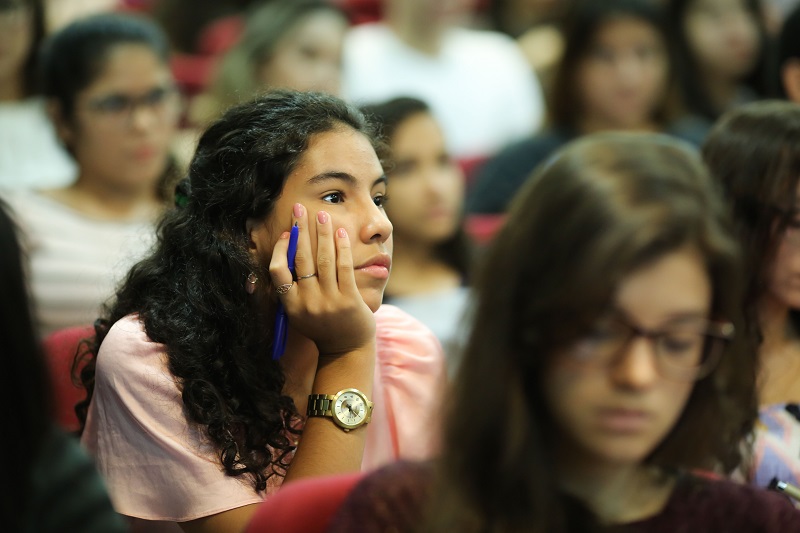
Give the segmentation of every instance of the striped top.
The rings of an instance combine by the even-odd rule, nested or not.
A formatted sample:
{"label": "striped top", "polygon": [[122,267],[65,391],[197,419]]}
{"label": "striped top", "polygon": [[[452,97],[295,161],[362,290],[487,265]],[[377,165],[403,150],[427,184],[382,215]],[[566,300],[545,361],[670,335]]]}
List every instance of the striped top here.
{"label": "striped top", "polygon": [[117,284],[134,264],[146,254],[155,241],[154,220],[134,220],[123,222],[113,222],[91,218],[38,192],[27,190],[12,190],[0,194],[12,209],[12,216],[20,227],[22,244],[27,253],[30,264],[29,278],[39,331],[42,336],[64,327],[92,324],[99,315],[103,303],[113,295]]}

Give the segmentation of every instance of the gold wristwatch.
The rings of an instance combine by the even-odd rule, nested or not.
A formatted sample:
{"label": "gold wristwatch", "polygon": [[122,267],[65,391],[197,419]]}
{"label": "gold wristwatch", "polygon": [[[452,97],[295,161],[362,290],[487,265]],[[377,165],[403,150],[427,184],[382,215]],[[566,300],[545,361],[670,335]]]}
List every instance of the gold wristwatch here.
{"label": "gold wristwatch", "polygon": [[370,422],[373,409],[373,404],[362,391],[352,388],[340,390],[335,395],[315,394],[309,394],[307,416],[331,417],[336,424],[346,432],[357,428]]}

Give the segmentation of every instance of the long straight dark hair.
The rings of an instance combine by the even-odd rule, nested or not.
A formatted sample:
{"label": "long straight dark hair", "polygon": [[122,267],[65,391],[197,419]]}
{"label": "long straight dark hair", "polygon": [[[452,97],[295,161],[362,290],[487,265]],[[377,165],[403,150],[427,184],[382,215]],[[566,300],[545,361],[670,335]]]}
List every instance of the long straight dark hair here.
{"label": "long straight dark hair", "polygon": [[[745,309],[748,323],[760,338],[758,307],[768,289],[772,264],[782,235],[796,216],[795,201],[800,180],[800,105],[782,101],[763,101],[745,105],[723,115],[712,130],[703,147],[703,156],[710,170],[726,197],[731,208],[737,235],[743,249],[746,276]],[[789,315],[796,330],[800,332],[800,313],[794,311]]]}
{"label": "long straight dark hair", "polygon": [[0,300],[0,336],[3,340],[4,371],[8,377],[0,391],[0,404],[4,405],[3,420],[9,431],[2,440],[2,455],[5,459],[0,467],[0,478],[3,488],[0,509],[4,524],[11,531],[22,531],[33,498],[31,473],[42,449],[51,421],[49,383],[44,357],[38,344],[24,270],[24,259],[18,240],[16,227],[10,216],[6,205],[0,201],[0,278],[3,289],[3,296]]}
{"label": "long straight dark hair", "polygon": [[[506,224],[497,236],[476,279],[477,299],[471,322],[474,326],[449,400],[443,456],[427,524],[427,531],[575,533],[601,529],[588,511],[560,491],[554,458],[553,423],[540,389],[544,373],[553,357],[582,338],[612,302],[617,286],[633,271],[671,252],[689,246],[701,255],[713,287],[711,318],[729,320],[742,330],[739,250],[727,221],[726,211],[698,157],[684,145],[660,135],[605,134],[589,136],[566,147],[532,177],[513,204]],[[740,444],[756,417],[754,364],[750,339],[739,333],[712,374],[697,383],[676,425],[645,461],[659,469],[734,468],[740,461]]]}
{"label": "long straight dark hair", "polygon": [[674,69],[664,14],[654,1],[647,0],[573,0],[568,7],[562,24],[564,36],[565,48],[561,59],[556,69],[550,102],[552,102],[549,119],[551,127],[575,129],[583,112],[580,92],[592,88],[581,87],[576,81],[576,75],[581,63],[589,54],[594,38],[603,25],[617,18],[630,17],[648,24],[657,32],[662,39],[669,67],[668,83],[662,103],[654,110],[652,118],[663,125],[675,118],[677,111]]}
{"label": "long straight dark hair", "polygon": [[[684,21],[687,11],[696,0],[670,0],[666,2],[667,8],[670,41],[673,45],[682,102],[690,113],[715,122],[721,112],[715,108],[708,94],[702,85],[699,69],[684,29]],[[768,52],[770,46],[760,0],[744,0],[747,11],[754,17],[760,33],[760,53],[757,63],[751,72],[742,80],[743,84],[759,95],[766,94],[768,78]]]}
{"label": "long straight dark hair", "polygon": [[[392,164],[391,139],[400,125],[413,116],[419,114],[432,115],[430,107],[424,101],[411,97],[398,97],[383,103],[364,106],[360,109],[374,121],[379,128],[382,141],[386,148],[382,161],[388,175],[391,175]],[[464,280],[468,280],[472,261],[472,253],[469,240],[462,224],[459,224],[457,230],[447,239],[436,245],[435,252],[436,257],[443,263],[458,272]],[[395,250],[398,244],[395,239]]]}

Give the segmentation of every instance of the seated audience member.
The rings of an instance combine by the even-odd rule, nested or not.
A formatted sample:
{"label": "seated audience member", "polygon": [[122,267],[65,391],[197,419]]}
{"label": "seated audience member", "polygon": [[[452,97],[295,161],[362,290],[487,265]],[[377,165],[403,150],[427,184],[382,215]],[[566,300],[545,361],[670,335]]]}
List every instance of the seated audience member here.
{"label": "seated audience member", "polygon": [[401,96],[417,97],[429,104],[435,116],[442,126],[451,152],[456,158],[465,160],[487,157],[508,143],[532,133],[539,128],[544,113],[544,105],[538,80],[512,39],[503,34],[457,27],[458,23],[472,11],[475,0],[441,1],[427,0],[384,0],[385,22],[359,25],[351,29],[345,41],[343,95],[359,105],[373,104]]}
{"label": "seated audience member", "polygon": [[762,8],[760,0],[670,0],[664,3],[668,11],[671,37],[675,46],[681,96],[689,112],[714,122],[722,113],[739,105],[758,99],[765,94],[767,38]]}
{"label": "seated audience member", "polygon": [[386,213],[392,222],[394,247],[392,274],[386,287],[385,300],[407,312],[431,328],[443,346],[448,357],[452,363],[462,342],[462,316],[468,297],[467,280],[470,258],[469,244],[462,225],[462,212],[464,196],[464,176],[449,154],[442,131],[425,102],[412,98],[403,97],[362,109],[379,123],[390,152],[386,166],[389,179]]}
{"label": "seated audience member", "polygon": [[[570,144],[537,172],[512,205],[508,222],[494,241],[474,285],[477,294],[472,333],[448,401],[442,457],[428,463],[400,462],[370,474],[358,482],[333,517],[330,533],[349,531],[452,531],[611,532],[776,533],[800,528],[800,514],[783,495],[697,473],[695,469],[728,471],[740,463],[741,439],[755,419],[755,371],[741,309],[741,257],[723,204],[697,155],[689,147],[664,135],[604,132]],[[269,514],[254,517],[267,526]],[[280,494],[264,508],[280,503]]]}
{"label": "seated audience member", "polygon": [[204,125],[220,116],[228,107],[250,99],[269,89],[279,88],[306,91],[320,91],[338,95],[340,91],[343,40],[349,23],[343,12],[328,0],[275,0],[258,6],[246,19],[246,25],[240,41],[223,58],[209,92],[194,99],[190,111],[190,121],[195,124]]}
{"label": "seated audience member", "polygon": [[778,71],[776,83],[778,95],[796,103],[800,103],[800,4],[787,18],[784,23],[779,37],[776,67]]}
{"label": "seated audience member", "polygon": [[40,350],[27,293],[22,254],[17,241],[16,228],[0,202],[0,282],[3,288],[3,296],[0,300],[0,333],[3,339],[4,370],[9,377],[0,391],[0,400],[4,406],[4,423],[14,430],[2,439],[3,464],[0,468],[2,529],[11,532],[58,533],[66,531],[100,533],[125,531],[124,523],[113,510],[101,479],[90,460],[74,439],[57,429],[51,421],[47,369],[44,358]]}
{"label": "seated audience member", "polygon": [[[155,251],[131,270],[105,317],[97,323],[95,344],[76,361],[89,397],[76,407],[83,426],[82,441],[95,457],[116,509],[143,531],[179,530],[211,532],[237,531],[245,524],[257,505],[281,485],[304,477],[374,468],[400,458],[426,458],[434,452],[439,385],[445,383],[443,353],[432,332],[398,308],[380,305],[391,267],[391,225],[383,210],[387,181],[373,146],[373,132],[361,113],[331,95],[278,91],[231,109],[202,135],[187,178],[179,185],[178,207],[164,215]],[[293,226],[299,228],[294,271],[286,260]],[[288,335],[274,324],[282,307],[288,316]]]}
{"label": "seated audience member", "polygon": [[798,284],[800,253],[800,107],[789,102],[765,101],[746,105],[723,116],[710,135],[703,151],[704,157],[713,175],[722,186],[731,204],[739,238],[745,253],[747,284],[745,302],[747,315],[760,340],[758,347],[760,421],[756,428],[752,464],[745,468],[746,477],[755,484],[766,487],[775,478],[796,485],[800,484],[800,313],[800,288]]}
{"label": "seated audience member", "polygon": [[77,181],[69,187],[28,191],[10,191],[6,197],[25,233],[25,245],[31,260],[31,285],[40,333],[45,335],[59,328],[93,323],[103,302],[113,294],[114,287],[132,264],[143,256],[153,243],[155,222],[163,207],[163,187],[171,168],[169,148],[177,120],[178,102],[167,63],[168,45],[157,27],[142,19],[117,15],[100,15],[76,21],[53,36],[43,54],[44,91],[54,110],[59,134],[80,167]]}
{"label": "seated audience member", "polygon": [[564,50],[565,42],[560,26],[569,3],[561,0],[492,0],[489,4],[489,20],[493,28],[514,38],[531,66],[535,71],[545,90],[546,95],[552,92],[549,88],[551,84],[553,72]]}
{"label": "seated audience member", "polygon": [[575,0],[564,22],[566,48],[554,78],[550,124],[546,131],[511,145],[482,166],[469,196],[466,209],[472,213],[502,213],[534,169],[565,143],[583,134],[608,130],[647,131],[663,131],[697,144],[701,143],[707,128],[703,121],[679,116],[670,93],[674,78],[662,10],[650,0]]}
{"label": "seated audience member", "polygon": [[3,46],[0,58],[0,188],[60,187],[74,182],[76,171],[74,162],[58,140],[52,123],[47,114],[37,81],[38,69],[38,49],[45,34],[44,21],[44,11],[42,0],[6,0],[0,4],[0,26],[3,32]]}

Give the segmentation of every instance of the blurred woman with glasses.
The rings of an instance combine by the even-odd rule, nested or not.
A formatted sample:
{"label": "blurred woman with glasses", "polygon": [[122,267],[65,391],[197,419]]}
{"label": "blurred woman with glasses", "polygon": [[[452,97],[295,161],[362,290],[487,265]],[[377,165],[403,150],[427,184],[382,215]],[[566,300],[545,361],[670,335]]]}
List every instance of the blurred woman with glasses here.
{"label": "blurred woman with glasses", "polygon": [[43,87],[60,136],[79,166],[77,182],[67,188],[12,192],[6,196],[26,234],[31,262],[31,284],[42,335],[67,326],[91,323],[123,273],[148,250],[154,240],[154,223],[161,212],[172,170],[169,148],[176,125],[179,101],[168,66],[168,44],[159,29],[148,21],[118,15],[100,15],[75,22],[54,35],[44,49],[42,61]]}
{"label": "blurred woman with glasses", "polygon": [[766,101],[746,105],[723,116],[712,132],[703,151],[706,162],[727,195],[732,208],[739,239],[745,252],[747,283],[745,305],[748,321],[760,343],[757,348],[759,363],[759,386],[760,422],[756,428],[752,463],[746,471],[748,480],[765,487],[774,479],[800,485],[800,313],[800,220],[800,106],[786,102]]}
{"label": "blurred woman with glasses", "polygon": [[0,188],[56,187],[68,185],[74,181],[76,171],[75,164],[59,141],[46,111],[45,103],[41,96],[41,88],[37,82],[38,68],[38,51],[45,34],[45,9],[42,0],[0,0]]}
{"label": "blurred woman with glasses", "polygon": [[719,532],[775,532],[800,528],[800,514],[782,496],[748,486],[698,475],[698,470],[730,471],[740,463],[741,440],[756,419],[754,364],[742,320],[740,254],[722,204],[699,158],[689,146],[660,134],[604,133],[571,143],[535,174],[512,205],[508,221],[497,236],[475,281],[477,296],[469,342],[449,397],[442,458],[432,463],[399,463],[362,479],[340,507],[330,531],[413,531],[424,522],[423,531],[496,532]]}

